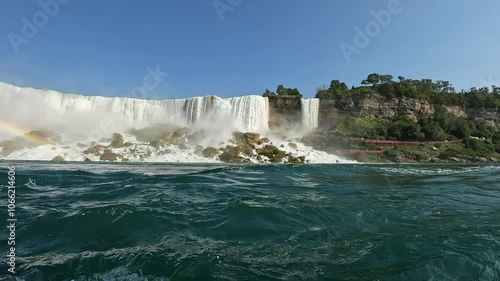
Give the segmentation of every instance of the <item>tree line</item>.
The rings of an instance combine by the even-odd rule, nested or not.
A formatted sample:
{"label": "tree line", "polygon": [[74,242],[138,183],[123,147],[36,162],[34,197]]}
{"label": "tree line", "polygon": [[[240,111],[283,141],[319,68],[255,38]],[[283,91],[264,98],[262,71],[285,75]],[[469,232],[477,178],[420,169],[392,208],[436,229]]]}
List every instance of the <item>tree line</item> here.
{"label": "tree line", "polygon": [[329,86],[325,85],[317,90],[316,98],[340,100],[356,96],[370,95],[380,95],[389,99],[396,98],[410,98],[426,100],[435,105],[473,107],[496,107],[500,106],[500,87],[494,85],[490,88],[486,87],[477,88],[473,87],[468,90],[463,90],[458,93],[449,81],[426,79],[417,80],[413,79],[408,79],[400,75],[395,82],[393,75],[384,75],[373,73],[361,81],[361,86],[348,88],[347,84],[338,80],[332,80]]}

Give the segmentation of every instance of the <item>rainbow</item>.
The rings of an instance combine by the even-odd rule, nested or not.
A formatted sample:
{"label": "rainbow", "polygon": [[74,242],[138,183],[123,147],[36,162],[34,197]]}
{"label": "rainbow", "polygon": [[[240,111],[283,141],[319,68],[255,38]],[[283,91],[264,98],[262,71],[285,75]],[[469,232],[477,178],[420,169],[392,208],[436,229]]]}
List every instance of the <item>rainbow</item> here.
{"label": "rainbow", "polygon": [[11,139],[18,138],[19,138],[30,144],[36,145],[37,146],[42,145],[46,145],[46,143],[41,139],[33,135],[28,134],[31,130],[11,123],[0,119],[0,135],[6,135],[10,137]]}

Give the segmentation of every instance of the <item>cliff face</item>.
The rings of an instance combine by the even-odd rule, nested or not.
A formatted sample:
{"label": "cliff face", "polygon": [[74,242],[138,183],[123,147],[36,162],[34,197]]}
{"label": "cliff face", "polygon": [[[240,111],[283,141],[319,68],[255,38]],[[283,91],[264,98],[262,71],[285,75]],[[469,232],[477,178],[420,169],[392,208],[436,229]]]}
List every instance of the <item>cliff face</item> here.
{"label": "cliff face", "polygon": [[419,117],[426,117],[431,116],[434,112],[434,107],[426,101],[422,101],[414,99],[387,99],[381,96],[371,95],[373,96],[357,97],[337,102],[330,100],[322,100],[320,103],[320,114],[323,120],[327,120],[329,115],[340,115],[348,117],[377,118],[387,118],[397,116],[407,116],[413,119],[417,119]]}
{"label": "cliff face", "polygon": [[[387,99],[381,96],[372,95],[370,96],[356,97],[336,102],[333,100],[321,100],[320,105],[320,126],[324,127],[333,122],[339,117],[384,118],[388,118],[396,116],[406,116],[416,121],[419,117],[429,117],[433,115],[435,111],[435,107],[427,101],[408,98],[396,99]],[[500,129],[500,111],[496,108],[475,108],[445,107],[449,112],[460,117],[470,118],[483,121],[490,125]]]}
{"label": "cliff face", "polygon": [[301,124],[301,99],[296,97],[269,97],[269,107],[270,111],[269,120],[269,127],[272,128],[288,127],[294,124]]}

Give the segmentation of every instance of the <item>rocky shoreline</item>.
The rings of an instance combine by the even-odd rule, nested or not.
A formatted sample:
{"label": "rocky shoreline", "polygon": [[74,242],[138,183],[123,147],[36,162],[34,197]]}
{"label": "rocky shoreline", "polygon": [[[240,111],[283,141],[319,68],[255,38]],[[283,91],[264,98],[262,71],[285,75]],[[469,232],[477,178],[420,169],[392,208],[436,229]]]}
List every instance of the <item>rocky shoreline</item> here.
{"label": "rocky shoreline", "polygon": [[[253,132],[234,132],[230,138],[223,141],[217,141],[215,145],[200,146],[200,140],[206,138],[203,131],[193,132],[190,128],[185,128],[165,129],[161,132],[158,128],[149,128],[138,130],[130,130],[130,136],[135,136],[135,141],[126,141],[123,134],[115,133],[109,138],[102,138],[99,142],[81,143],[76,143],[76,149],[81,152],[81,161],[104,161],[115,162],[142,161],[146,162],[153,157],[173,155],[180,152],[185,152],[190,156],[197,156],[211,160],[229,163],[292,163],[297,164],[309,162],[305,156],[292,152],[298,145],[289,141],[286,147],[284,144],[277,146],[268,138]],[[55,133],[43,131],[32,131],[19,138],[0,142],[0,156],[6,157],[19,150],[43,146],[50,146],[53,151],[71,149],[69,145],[60,144],[60,136]],[[67,153],[63,153],[52,158],[52,161],[66,161]],[[27,141],[27,139],[36,139],[36,141]]]}

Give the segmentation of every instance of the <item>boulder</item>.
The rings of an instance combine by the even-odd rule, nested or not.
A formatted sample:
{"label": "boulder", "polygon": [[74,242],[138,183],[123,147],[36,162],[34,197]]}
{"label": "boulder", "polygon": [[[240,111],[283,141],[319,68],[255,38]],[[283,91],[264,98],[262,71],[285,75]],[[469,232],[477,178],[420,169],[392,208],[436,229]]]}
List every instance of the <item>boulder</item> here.
{"label": "boulder", "polygon": [[271,145],[266,145],[262,148],[260,148],[256,150],[257,154],[264,156],[265,156],[271,159],[276,154],[281,151],[275,146]]}
{"label": "boulder", "polygon": [[184,138],[174,138],[170,140],[170,144],[175,145],[179,145],[184,144],[186,143],[186,139]]}
{"label": "boulder", "polygon": [[207,147],[202,151],[202,155],[207,158],[212,158],[216,156],[219,152],[219,150],[217,148],[213,147]]}
{"label": "boulder", "polygon": [[490,157],[490,161],[494,162],[498,162],[498,159],[494,157]]}
{"label": "boulder", "polygon": [[85,162],[92,162],[89,158],[85,158],[84,161]]}
{"label": "boulder", "polygon": [[185,150],[189,149],[190,148],[183,143],[177,146],[180,148],[178,149]]}
{"label": "boulder", "polygon": [[120,148],[124,146],[124,140],[122,135],[117,133],[114,133],[112,136],[112,141],[109,146],[109,147],[116,148]]}
{"label": "boulder", "polygon": [[82,152],[85,154],[94,154],[98,152],[98,151],[99,150],[94,147],[90,147]]}
{"label": "boulder", "polygon": [[106,152],[108,153],[105,153],[100,156],[100,160],[103,161],[116,161],[117,159],[118,154],[117,156],[117,154],[110,152]]}
{"label": "boulder", "polygon": [[267,138],[262,138],[258,140],[257,144],[261,145],[266,143],[270,143],[270,140]]}
{"label": "boulder", "polygon": [[56,144],[56,141],[60,141],[60,137],[56,134],[51,132],[45,131],[30,131],[24,135],[25,138],[30,140],[38,145]]}
{"label": "boulder", "polygon": [[243,140],[245,134],[242,132],[233,132],[233,138],[236,140]]}
{"label": "boulder", "polygon": [[157,149],[159,149],[161,145],[162,146],[166,144],[165,143],[163,140],[152,140],[154,141],[150,141],[149,144],[151,146]]}
{"label": "boulder", "polygon": [[219,158],[220,158],[220,160],[224,162],[239,163],[249,162],[249,160],[242,157],[237,153],[236,154],[234,150],[230,151],[227,151],[222,153]]}
{"label": "boulder", "polygon": [[65,159],[61,156],[59,155],[55,157],[51,160],[54,161],[65,161]]}
{"label": "boulder", "polygon": [[271,162],[276,163],[282,163],[284,158],[285,158],[286,154],[285,152],[281,151],[280,151],[274,155],[271,159]]}
{"label": "boulder", "polygon": [[1,142],[0,143],[0,147],[2,147],[2,151],[1,151],[0,155],[4,156],[8,156],[9,155],[13,152],[26,146],[20,142],[13,140],[6,140]]}
{"label": "boulder", "polygon": [[290,142],[289,141],[288,146],[293,149],[297,149],[298,148],[297,144]]}
{"label": "boulder", "polygon": [[172,154],[173,152],[174,151],[170,149],[166,149],[166,150],[158,152],[158,155],[163,156],[161,155]]}
{"label": "boulder", "polygon": [[488,162],[488,159],[484,157],[476,157],[475,156],[474,161],[479,162]]}
{"label": "boulder", "polygon": [[305,157],[303,158],[295,157],[291,157],[288,162],[290,163],[294,163],[296,164],[300,163],[304,163]]}
{"label": "boulder", "polygon": [[159,140],[163,140],[165,143],[169,143],[172,138],[173,140],[174,136],[174,132],[169,132],[162,134],[159,138]]}
{"label": "boulder", "polygon": [[191,130],[189,128],[185,127],[183,128],[181,128],[177,130],[173,133],[173,137],[181,138],[182,137],[186,137],[189,132],[190,134]]}
{"label": "boulder", "polygon": [[258,143],[258,142],[260,138],[260,134],[256,133],[248,132],[244,134],[243,139],[247,144],[254,144]]}

